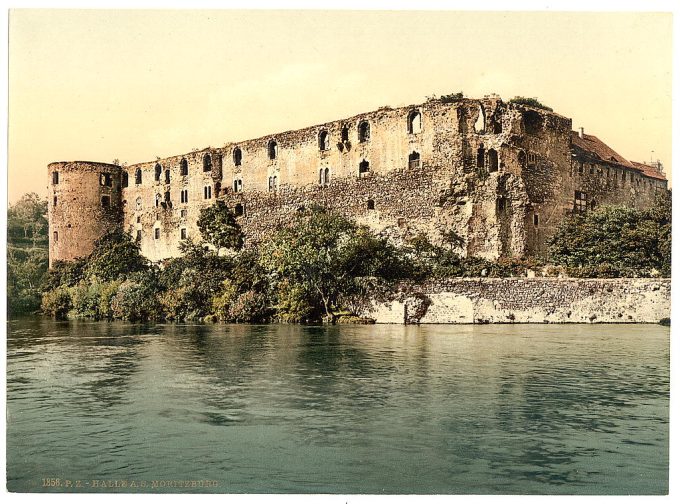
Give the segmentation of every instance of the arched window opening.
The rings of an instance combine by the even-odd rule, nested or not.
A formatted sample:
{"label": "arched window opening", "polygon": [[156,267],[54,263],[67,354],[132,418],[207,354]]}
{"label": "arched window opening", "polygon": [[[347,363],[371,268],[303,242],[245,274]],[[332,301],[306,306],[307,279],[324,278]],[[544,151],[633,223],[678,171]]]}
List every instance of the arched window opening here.
{"label": "arched window opening", "polygon": [[244,214],[244,208],[243,204],[239,203],[237,204],[236,204],[234,209],[234,213],[236,217],[243,216]]}
{"label": "arched window opening", "polygon": [[476,133],[484,133],[485,131],[485,113],[483,108],[480,104],[478,112],[478,116],[476,120],[474,125],[474,129]]}
{"label": "arched window opening", "polygon": [[369,141],[370,137],[370,126],[368,122],[364,121],[360,123],[358,130],[358,139],[360,143],[366,142]]}
{"label": "arched window opening", "polygon": [[162,199],[161,195],[160,194],[156,194],[155,199],[155,207],[159,207],[161,203]]}
{"label": "arched window opening", "polygon": [[478,148],[477,153],[477,159],[476,164],[477,168],[483,168],[485,164],[485,150],[483,145]]}
{"label": "arched window opening", "polygon": [[364,159],[359,165],[359,174],[365,174],[369,172],[369,163],[368,161]]}
{"label": "arched window opening", "polygon": [[155,176],[154,180],[157,182],[159,182],[161,177],[162,169],[162,168],[160,164],[156,164],[155,167]]}
{"label": "arched window opening", "polygon": [[327,166],[324,170],[324,185],[329,185],[330,183],[330,172],[328,167]]}
{"label": "arched window opening", "polygon": [[242,179],[235,179],[233,183],[234,192],[239,193],[237,192],[242,192]]}
{"label": "arched window opening", "polygon": [[420,154],[417,152],[413,151],[410,155],[409,153],[408,162],[408,167],[411,169],[419,168],[420,166]]}
{"label": "arched window opening", "polygon": [[59,232],[55,231],[53,233],[53,242],[58,242],[58,233]]}
{"label": "arched window opening", "polygon": [[142,182],[142,173],[141,169],[137,168],[135,174],[135,183],[136,185],[140,185]]}
{"label": "arched window opening", "polygon": [[345,143],[349,141],[349,128],[346,126],[344,126],[341,131],[341,142]]}
{"label": "arched window opening", "polygon": [[129,179],[129,175],[127,171],[123,171],[122,174],[122,180],[121,184],[123,188],[124,188],[128,187]]}
{"label": "arched window opening", "polygon": [[367,202],[367,209],[370,210],[374,210],[375,208],[375,203],[373,199],[369,199]]}
{"label": "arched window opening", "polygon": [[165,182],[166,184],[170,184],[171,176],[170,170],[168,169],[166,169],[165,172]]}
{"label": "arched window opening", "polygon": [[421,113],[416,110],[409,112],[407,124],[409,134],[416,134],[422,132],[422,120]]}
{"label": "arched window opening", "polygon": [[182,189],[180,195],[180,199],[181,203],[188,203],[188,189]]}
{"label": "arched window opening", "polygon": [[494,172],[498,171],[498,156],[497,152],[493,149],[489,149],[488,154],[488,171],[490,172]]}
{"label": "arched window opening", "polygon": [[154,239],[160,239],[160,228],[155,228],[154,231]]}
{"label": "arched window opening", "polygon": [[212,186],[207,185],[209,186],[204,186],[204,199],[211,199],[212,197]]}
{"label": "arched window opening", "polygon": [[210,154],[206,153],[203,157],[203,170],[204,172],[208,172],[212,170],[212,160]]}
{"label": "arched window opening", "polygon": [[181,176],[187,176],[188,174],[188,164],[187,160],[183,158],[180,162],[180,172]]}
{"label": "arched window opening", "polygon": [[270,140],[268,144],[268,156],[270,160],[275,160],[277,157],[278,153],[278,149],[277,142],[274,140]]}
{"label": "arched window opening", "polygon": [[241,166],[242,160],[242,152],[240,148],[235,148],[233,152],[233,162],[235,166]]}
{"label": "arched window opening", "polygon": [[329,149],[330,147],[330,137],[328,131],[324,130],[322,130],[319,134],[318,140],[319,148],[320,151],[325,151]]}

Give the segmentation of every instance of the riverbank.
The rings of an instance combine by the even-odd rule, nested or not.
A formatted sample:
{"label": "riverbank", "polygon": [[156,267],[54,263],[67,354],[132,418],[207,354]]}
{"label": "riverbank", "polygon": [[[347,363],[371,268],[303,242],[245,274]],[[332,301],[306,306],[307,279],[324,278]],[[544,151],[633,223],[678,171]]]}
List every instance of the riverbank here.
{"label": "riverbank", "polygon": [[591,279],[565,278],[460,278],[433,282],[405,290],[394,300],[383,303],[375,303],[363,315],[375,319],[376,323],[466,324],[507,323],[657,323],[662,319],[670,317],[671,303],[671,280],[643,278]]}

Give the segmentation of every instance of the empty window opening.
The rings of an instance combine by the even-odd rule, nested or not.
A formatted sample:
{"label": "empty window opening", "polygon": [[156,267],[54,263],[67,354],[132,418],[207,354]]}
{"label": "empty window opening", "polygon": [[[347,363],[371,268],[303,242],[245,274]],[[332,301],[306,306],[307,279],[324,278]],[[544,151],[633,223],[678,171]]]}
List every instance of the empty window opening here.
{"label": "empty window opening", "polygon": [[58,233],[59,232],[55,231],[53,233],[53,242],[58,242]]}
{"label": "empty window opening", "polygon": [[527,134],[535,134],[539,133],[542,128],[543,122],[541,115],[534,111],[530,110],[528,111],[524,111],[522,115],[523,117],[524,129]]}
{"label": "empty window opening", "polygon": [[364,121],[360,123],[358,130],[358,139],[360,143],[367,142],[370,138],[370,126],[368,122]]}
{"label": "empty window opening", "polygon": [[53,207],[56,207],[57,205],[57,196],[54,196],[53,201]]}
{"label": "empty window opening", "polygon": [[341,131],[341,142],[345,143],[349,141],[349,128],[346,126],[344,126]]}
{"label": "empty window opening", "polygon": [[318,140],[319,148],[320,151],[324,151],[329,149],[330,147],[330,137],[328,131],[324,130],[322,130],[319,134]]}
{"label": "empty window opening", "polygon": [[123,188],[124,188],[128,187],[129,180],[129,176],[127,171],[123,171],[122,174],[122,180],[121,184]]}
{"label": "empty window opening", "polygon": [[160,239],[160,228],[155,228],[154,231],[154,239]]}
{"label": "empty window opening", "polygon": [[369,199],[367,202],[367,209],[370,210],[374,210],[375,208],[375,203],[373,199]]}
{"label": "empty window opening", "polygon": [[165,172],[165,182],[166,184],[170,184],[171,176],[171,174],[169,169],[166,169]]}
{"label": "empty window opening", "polygon": [[494,172],[498,171],[498,156],[497,152],[493,149],[489,149],[488,154],[488,171],[490,172]]}
{"label": "empty window opening", "polygon": [[180,175],[183,176],[187,176],[188,174],[188,164],[187,160],[183,158],[180,162]]}
{"label": "empty window opening", "polygon": [[496,208],[497,212],[503,212],[507,209],[508,205],[508,201],[507,198],[503,197],[499,197],[496,201]]}
{"label": "empty window opening", "polygon": [[369,163],[368,161],[364,159],[359,165],[359,175],[364,174],[369,172]]}
{"label": "empty window opening", "polygon": [[100,184],[101,186],[110,187],[112,186],[112,179],[111,174],[107,173],[103,173],[101,174],[100,175]]}
{"label": "empty window opening", "polygon": [[203,157],[203,171],[206,172],[210,172],[212,169],[212,161],[211,157],[207,152]]}
{"label": "empty window opening", "polygon": [[155,166],[154,175],[154,180],[157,182],[159,182],[161,178],[162,171],[162,167],[160,164],[156,164]]}
{"label": "empty window opening", "polygon": [[268,144],[268,156],[270,160],[275,160],[277,157],[278,153],[278,149],[277,142],[273,140],[270,140]]}
{"label": "empty window opening", "polygon": [[330,183],[330,172],[328,167],[327,166],[324,170],[324,185],[329,185]]}
{"label": "empty window opening", "polygon": [[233,152],[233,162],[235,166],[240,166],[242,162],[242,152],[240,148],[235,148]]}
{"label": "empty window opening", "polygon": [[171,198],[170,191],[166,191],[164,194],[164,201],[169,203],[171,200]]}
{"label": "empty window opening", "polygon": [[422,132],[422,118],[420,112],[416,110],[409,112],[407,123],[408,133],[412,134],[416,134]]}
{"label": "empty window opening", "polygon": [[244,215],[244,208],[243,204],[239,203],[235,206],[234,210],[235,216],[239,217]]}
{"label": "empty window opening", "polygon": [[188,203],[188,189],[182,189],[180,193],[180,199],[181,203]]}
{"label": "empty window opening", "polygon": [[212,197],[212,187],[210,186],[204,186],[204,199],[211,199]]}
{"label": "empty window opening", "polygon": [[101,197],[101,203],[102,207],[106,208],[110,207],[110,196],[105,195]]}
{"label": "empty window opening", "polygon": [[324,171],[322,167],[319,171],[319,185],[323,186],[324,184]]}
{"label": "empty window opening", "polygon": [[503,130],[502,125],[502,121],[497,118],[495,118],[493,122],[493,130],[494,134],[498,134],[502,133]]}
{"label": "empty window opening", "polygon": [[417,152],[413,151],[408,157],[408,167],[411,169],[419,168],[420,166],[420,154]]}
{"label": "empty window opening", "polygon": [[478,115],[474,125],[474,129],[476,133],[484,133],[485,131],[485,114],[484,110],[481,105],[479,106]]}
{"label": "empty window opening", "polygon": [[57,184],[59,184],[59,172],[55,171],[52,174],[52,183],[56,185]]}
{"label": "empty window opening", "polygon": [[578,212],[584,212],[587,208],[587,194],[584,192],[576,190],[574,198],[574,210]]}
{"label": "empty window opening", "polygon": [[184,240],[187,239],[187,229],[185,228],[181,228],[180,231],[180,239]]}
{"label": "empty window opening", "polygon": [[135,184],[138,185],[142,183],[142,173],[141,169],[137,168],[135,174]]}
{"label": "empty window opening", "polygon": [[270,176],[268,180],[268,191],[271,192],[275,191],[276,187],[275,185],[275,181],[276,177],[272,176]]}
{"label": "empty window opening", "polygon": [[536,212],[533,216],[533,222],[534,226],[538,226],[539,224],[539,216]]}
{"label": "empty window opening", "polygon": [[580,161],[578,167],[578,171],[579,175],[583,175],[584,173],[584,165],[582,161]]}
{"label": "empty window opening", "polygon": [[142,232],[141,230],[137,230],[136,233],[136,240],[137,242],[141,241],[142,237]]}
{"label": "empty window opening", "polygon": [[234,192],[242,192],[243,188],[242,179],[235,179],[233,183]]}
{"label": "empty window opening", "polygon": [[159,207],[161,203],[162,199],[161,195],[160,194],[156,194],[155,199],[155,207]]}
{"label": "empty window opening", "polygon": [[187,210],[186,209],[182,209],[180,212],[180,217],[182,218],[186,218],[187,214]]}
{"label": "empty window opening", "polygon": [[485,150],[483,146],[480,146],[477,151],[477,159],[476,164],[477,168],[483,168],[485,164]]}

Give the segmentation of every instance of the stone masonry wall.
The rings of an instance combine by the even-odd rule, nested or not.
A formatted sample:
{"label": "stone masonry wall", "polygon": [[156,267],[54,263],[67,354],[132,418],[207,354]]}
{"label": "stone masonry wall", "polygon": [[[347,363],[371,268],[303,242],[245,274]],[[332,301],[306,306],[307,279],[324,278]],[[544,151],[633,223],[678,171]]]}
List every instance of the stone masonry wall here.
{"label": "stone masonry wall", "polygon": [[658,323],[662,318],[670,317],[670,302],[671,284],[670,279],[574,279],[552,278],[466,278],[448,280],[410,289],[395,300],[385,303],[375,303],[372,309],[364,315],[374,318],[379,323],[425,323],[460,324],[481,323]]}

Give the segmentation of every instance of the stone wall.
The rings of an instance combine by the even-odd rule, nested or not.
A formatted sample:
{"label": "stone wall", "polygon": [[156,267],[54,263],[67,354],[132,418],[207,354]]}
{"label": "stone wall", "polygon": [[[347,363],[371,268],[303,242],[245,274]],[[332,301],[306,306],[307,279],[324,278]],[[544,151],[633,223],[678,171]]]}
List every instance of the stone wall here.
{"label": "stone wall", "polygon": [[670,317],[671,279],[574,279],[552,278],[465,278],[444,281],[405,290],[397,299],[386,303],[376,303],[366,315],[375,319],[379,323],[423,323],[461,324],[478,323],[656,323],[663,318]]}

